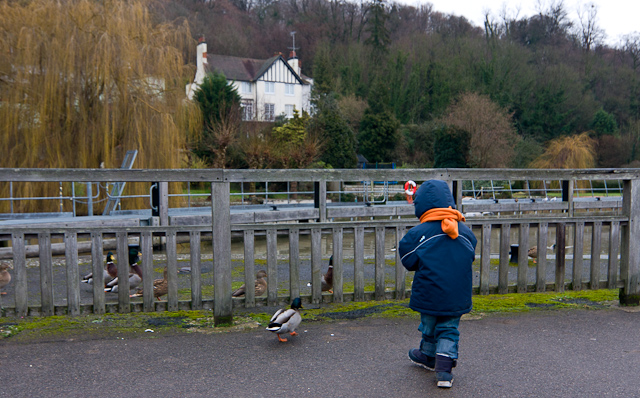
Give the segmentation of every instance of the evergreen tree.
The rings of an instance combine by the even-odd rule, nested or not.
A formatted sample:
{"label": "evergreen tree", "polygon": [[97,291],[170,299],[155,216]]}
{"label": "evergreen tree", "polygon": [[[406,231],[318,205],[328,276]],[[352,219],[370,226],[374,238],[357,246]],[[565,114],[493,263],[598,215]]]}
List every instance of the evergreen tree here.
{"label": "evergreen tree", "polygon": [[318,50],[314,58],[313,71],[314,83],[313,88],[314,92],[314,96],[322,95],[326,95],[334,90],[332,61],[331,60],[329,51],[326,46],[321,46]]}
{"label": "evergreen tree", "polygon": [[394,160],[393,155],[397,142],[397,136],[398,122],[389,111],[384,111],[380,113],[374,113],[368,108],[360,126],[359,145],[360,153],[366,157],[371,162],[390,162]]}
{"label": "evergreen tree", "polygon": [[240,97],[235,88],[228,83],[224,75],[217,73],[206,75],[202,83],[194,93],[194,100],[198,105],[203,115],[203,130],[200,142],[193,152],[198,156],[204,159],[216,168],[224,168],[228,159],[228,150],[236,141],[240,120]]}
{"label": "evergreen tree", "polygon": [[389,87],[383,82],[382,78],[376,78],[372,86],[368,103],[369,105],[360,124],[359,141],[359,152],[372,162],[390,162],[394,160],[393,156],[398,140],[398,130],[399,124],[397,120],[389,110],[389,104],[390,96]]}
{"label": "evergreen tree", "polygon": [[331,97],[326,97],[316,103],[317,112],[311,124],[310,129],[318,134],[322,138],[324,151],[320,159],[327,164],[334,168],[354,168],[357,164],[355,133],[341,113],[339,108],[335,99]]}
{"label": "evergreen tree", "polygon": [[389,30],[387,29],[386,24],[388,17],[384,0],[373,0],[370,6],[370,17],[367,24],[367,31],[370,35],[364,43],[372,46],[374,54],[379,57],[387,52],[388,47],[391,42]]}
{"label": "evergreen tree", "polygon": [[194,99],[199,106],[202,112],[205,132],[226,117],[240,106],[240,97],[236,90],[232,85],[228,84],[226,77],[222,74],[218,73],[215,73],[206,75],[202,83],[194,93]]}
{"label": "evergreen tree", "polygon": [[617,123],[615,117],[602,109],[601,109],[596,112],[590,125],[590,128],[596,132],[597,136],[608,135],[614,134],[617,130]]}

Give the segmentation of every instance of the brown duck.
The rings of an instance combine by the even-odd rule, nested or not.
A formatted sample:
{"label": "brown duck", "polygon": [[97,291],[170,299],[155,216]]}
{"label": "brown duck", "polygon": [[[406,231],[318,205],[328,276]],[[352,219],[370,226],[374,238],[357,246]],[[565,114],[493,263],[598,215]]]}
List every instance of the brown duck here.
{"label": "brown duck", "polygon": [[[533,262],[536,263],[537,263],[536,258],[537,260],[538,254],[538,247],[536,246],[532,246],[528,251],[528,256],[534,259]],[[555,249],[556,245],[554,244],[552,245],[547,247],[548,250],[552,250]]]}
{"label": "brown duck", "polygon": [[[259,270],[256,275],[255,286],[255,297],[261,296],[266,292],[267,288],[267,282],[266,280],[267,274],[265,270]],[[232,293],[232,297],[240,297],[245,295],[246,289],[246,285],[244,284]]]}
{"label": "brown duck", "polygon": [[[10,265],[6,264],[0,264],[0,290],[4,288],[6,286],[11,282],[11,275],[8,271],[11,267]],[[4,292],[0,293],[1,295],[5,295],[8,293]]]}
{"label": "brown duck", "polygon": [[[333,293],[332,289],[333,285],[333,256],[331,256],[329,260],[329,266],[327,271],[321,278],[321,291],[326,291],[330,293]],[[307,286],[312,286],[312,284],[308,282]]]}
{"label": "brown duck", "polygon": [[[155,279],[153,282],[153,294],[156,299],[160,302],[160,297],[168,293],[168,289],[167,268],[165,267],[163,274],[163,279]],[[131,297],[143,297],[143,287],[138,287],[135,293],[129,296]]]}

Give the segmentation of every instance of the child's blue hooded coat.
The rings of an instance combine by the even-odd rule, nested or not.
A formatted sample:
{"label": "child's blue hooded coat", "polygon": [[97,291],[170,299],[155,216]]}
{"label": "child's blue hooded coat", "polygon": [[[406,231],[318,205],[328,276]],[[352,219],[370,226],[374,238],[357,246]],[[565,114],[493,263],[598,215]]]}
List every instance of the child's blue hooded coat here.
{"label": "child's blue hooded coat", "polygon": [[[409,271],[415,271],[409,307],[418,312],[435,316],[459,316],[470,311],[472,307],[472,264],[474,260],[477,240],[471,230],[461,222],[458,223],[459,235],[455,240],[442,231],[441,221],[428,221],[410,229],[401,241],[398,248],[402,263]],[[436,208],[455,208],[455,202],[446,182],[438,180],[431,180],[423,183],[418,189],[414,200],[415,214],[418,218],[427,211]]]}

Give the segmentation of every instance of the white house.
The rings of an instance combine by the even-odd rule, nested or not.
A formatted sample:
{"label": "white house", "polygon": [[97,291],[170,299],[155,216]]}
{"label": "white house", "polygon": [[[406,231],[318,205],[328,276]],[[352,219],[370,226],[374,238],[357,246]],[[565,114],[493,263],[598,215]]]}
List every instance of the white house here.
{"label": "white house", "polygon": [[288,61],[280,54],[265,60],[207,54],[207,44],[201,39],[197,48],[197,69],[194,82],[186,86],[187,98],[192,99],[195,91],[202,82],[207,73],[217,72],[224,74],[230,84],[234,86],[241,97],[241,103],[243,111],[243,120],[272,121],[279,115],[284,115],[288,118],[292,118],[294,109],[310,112],[310,93],[313,82],[311,78],[302,75],[299,61],[293,50]]}

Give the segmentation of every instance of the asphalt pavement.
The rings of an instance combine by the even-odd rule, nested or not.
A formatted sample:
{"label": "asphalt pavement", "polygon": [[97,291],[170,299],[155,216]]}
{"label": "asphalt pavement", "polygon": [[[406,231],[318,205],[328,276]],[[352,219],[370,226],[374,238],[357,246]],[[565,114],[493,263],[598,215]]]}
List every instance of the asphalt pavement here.
{"label": "asphalt pavement", "polygon": [[408,350],[418,345],[420,337],[415,320],[403,318],[366,318],[344,321],[302,322],[298,336],[290,337],[288,343],[279,343],[275,335],[261,328],[227,333],[192,333],[165,335],[160,331],[135,338],[114,335],[88,339],[77,337],[37,343],[18,343],[7,339],[0,342],[0,397],[303,397],[640,397],[640,312],[630,312],[615,308],[603,310],[560,310],[510,314],[499,314],[461,322],[460,356],[452,390],[436,388],[434,374],[412,364],[407,357]]}

